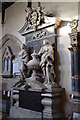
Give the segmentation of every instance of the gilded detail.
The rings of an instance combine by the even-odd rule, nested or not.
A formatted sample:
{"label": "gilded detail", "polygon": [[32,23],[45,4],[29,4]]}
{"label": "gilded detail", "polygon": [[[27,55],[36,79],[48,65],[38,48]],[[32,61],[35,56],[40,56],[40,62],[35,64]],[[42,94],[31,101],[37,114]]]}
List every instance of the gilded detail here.
{"label": "gilded detail", "polygon": [[73,19],[70,23],[71,30],[72,34],[73,32],[77,32],[78,25],[78,21],[80,20]]}

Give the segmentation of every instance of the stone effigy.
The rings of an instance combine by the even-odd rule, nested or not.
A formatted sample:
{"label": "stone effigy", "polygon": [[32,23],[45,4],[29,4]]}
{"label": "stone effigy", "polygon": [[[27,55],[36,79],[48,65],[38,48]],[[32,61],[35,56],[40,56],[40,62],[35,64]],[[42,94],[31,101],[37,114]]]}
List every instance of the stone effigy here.
{"label": "stone effigy", "polygon": [[19,67],[21,75],[21,78],[22,80],[26,78],[27,67],[26,64],[28,63],[29,59],[29,55],[27,50],[25,44],[22,44],[21,47],[21,51],[19,52],[18,59]]}
{"label": "stone effigy", "polygon": [[29,56],[28,51],[25,44],[22,44],[21,47],[21,51],[19,53],[18,57],[18,61],[20,73],[20,80],[12,86],[15,87],[19,87],[25,84],[25,80],[27,76],[28,77],[30,72],[27,68],[27,64],[29,60]]}
{"label": "stone effigy", "polygon": [[43,43],[43,45],[40,50],[38,54],[39,55],[41,56],[40,66],[41,66],[45,80],[44,84],[45,83],[46,84],[50,84],[50,83],[54,84],[54,74],[55,76],[54,69],[54,55],[53,57],[54,54],[53,49],[49,42],[49,40],[44,40]]}

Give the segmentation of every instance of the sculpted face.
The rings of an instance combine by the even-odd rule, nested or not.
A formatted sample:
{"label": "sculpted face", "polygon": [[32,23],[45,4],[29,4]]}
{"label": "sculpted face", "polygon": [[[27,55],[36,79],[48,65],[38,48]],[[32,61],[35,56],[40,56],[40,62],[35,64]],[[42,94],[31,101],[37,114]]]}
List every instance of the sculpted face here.
{"label": "sculpted face", "polygon": [[49,40],[47,39],[45,40],[43,40],[43,45],[49,44]]}

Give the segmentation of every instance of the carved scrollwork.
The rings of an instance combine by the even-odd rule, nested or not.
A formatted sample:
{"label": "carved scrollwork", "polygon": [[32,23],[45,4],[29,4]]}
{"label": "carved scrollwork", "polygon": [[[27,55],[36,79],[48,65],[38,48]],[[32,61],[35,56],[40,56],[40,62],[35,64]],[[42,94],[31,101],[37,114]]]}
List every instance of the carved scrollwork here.
{"label": "carved scrollwork", "polygon": [[34,35],[32,39],[38,39],[43,37],[46,36],[46,32],[45,31],[41,31],[35,34]]}

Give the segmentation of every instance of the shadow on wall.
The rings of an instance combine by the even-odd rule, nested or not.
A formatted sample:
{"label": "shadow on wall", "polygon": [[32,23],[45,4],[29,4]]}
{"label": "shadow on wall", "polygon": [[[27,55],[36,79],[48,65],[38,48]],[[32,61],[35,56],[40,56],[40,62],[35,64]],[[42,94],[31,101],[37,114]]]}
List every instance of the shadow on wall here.
{"label": "shadow on wall", "polygon": [[67,78],[69,74],[70,74],[68,68],[69,70],[68,66],[69,68],[69,64],[68,64],[70,60],[69,57],[68,51],[67,50],[63,44],[59,44],[60,47],[58,48],[57,57],[57,63],[58,67],[57,65],[58,69],[57,72],[58,70],[58,81],[57,79],[59,85],[61,82],[61,86],[65,88],[62,94],[62,98],[61,107],[63,112],[65,112],[65,106],[68,100],[67,93],[66,94],[66,89],[69,89],[67,88],[68,84]]}
{"label": "shadow on wall", "polygon": [[56,78],[58,78],[57,82],[59,85],[60,79],[61,71],[59,69],[60,64],[61,66],[60,59],[59,52],[57,50],[57,65],[58,77]]}
{"label": "shadow on wall", "polygon": [[[65,105],[67,101],[67,98],[65,88],[62,93],[61,102],[61,106],[62,112],[66,113],[65,112]],[[60,75],[61,77],[61,72],[59,68],[60,64],[61,65],[59,52],[57,52],[57,63],[58,67],[57,65],[58,77],[57,76],[58,79],[57,81],[58,83],[59,86],[61,80]]]}
{"label": "shadow on wall", "polygon": [[[68,65],[70,65],[69,61],[70,63],[70,58],[68,52],[65,48],[63,44],[60,44],[60,46],[58,50],[57,56],[58,68],[58,82],[59,84],[62,80],[63,84],[64,82],[69,82],[67,80],[68,78],[66,77],[69,77],[70,71],[70,66]],[[66,81],[63,79],[66,78]],[[65,84],[67,85],[68,83]]]}

